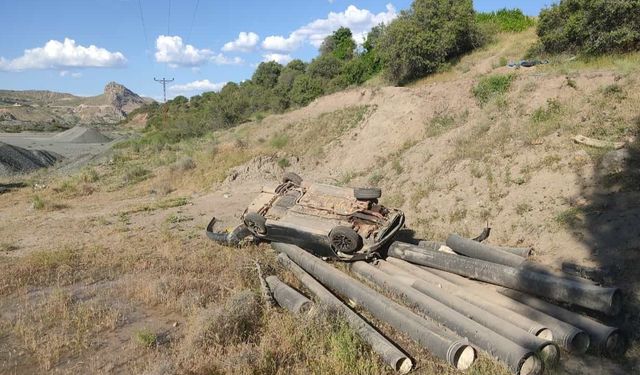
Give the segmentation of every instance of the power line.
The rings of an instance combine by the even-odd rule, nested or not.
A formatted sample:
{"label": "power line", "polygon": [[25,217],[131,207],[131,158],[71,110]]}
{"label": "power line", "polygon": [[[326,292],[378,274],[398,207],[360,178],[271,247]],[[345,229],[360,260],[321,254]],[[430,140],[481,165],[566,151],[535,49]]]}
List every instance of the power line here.
{"label": "power line", "polygon": [[167,79],[163,77],[162,79],[156,79],[154,76],[154,81],[159,82],[163,87],[163,91],[164,101],[166,104],[166,84],[174,81],[174,78],[170,79]]}
{"label": "power line", "polygon": [[167,35],[170,36],[171,34],[170,30],[171,12],[171,0],[169,0],[168,14],[167,29]]}
{"label": "power line", "polygon": [[146,27],[143,14],[142,0],[138,0],[139,14],[141,21],[144,36],[145,44],[145,50],[147,49],[149,45],[147,35]]}
{"label": "power line", "polygon": [[189,43],[188,42],[189,40],[190,42],[193,29],[195,22],[196,17],[199,4],[199,0],[196,0],[196,3],[193,14],[190,27],[189,30],[189,34],[188,32],[187,37],[185,40],[185,45]]}

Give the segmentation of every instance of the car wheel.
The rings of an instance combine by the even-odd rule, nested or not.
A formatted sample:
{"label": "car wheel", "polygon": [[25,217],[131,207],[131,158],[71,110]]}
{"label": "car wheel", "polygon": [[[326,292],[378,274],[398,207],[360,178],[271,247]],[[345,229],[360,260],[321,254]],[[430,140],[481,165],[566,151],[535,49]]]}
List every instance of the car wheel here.
{"label": "car wheel", "polygon": [[295,173],[291,172],[286,172],[288,173],[285,173],[282,179],[282,182],[285,183],[290,182],[297,186],[301,185],[303,181],[302,177]]}
{"label": "car wheel", "polygon": [[347,254],[353,253],[359,249],[361,241],[361,239],[357,232],[352,229],[352,228],[344,226],[340,226],[333,228],[329,236],[332,248],[337,251]]}
{"label": "car wheel", "polygon": [[372,200],[380,198],[382,194],[382,192],[380,188],[355,188],[354,191],[354,195],[356,199],[361,200]]}
{"label": "car wheel", "polygon": [[266,226],[266,221],[265,217],[257,213],[247,213],[244,218],[244,222],[248,229],[254,234],[259,235],[263,235],[267,233]]}

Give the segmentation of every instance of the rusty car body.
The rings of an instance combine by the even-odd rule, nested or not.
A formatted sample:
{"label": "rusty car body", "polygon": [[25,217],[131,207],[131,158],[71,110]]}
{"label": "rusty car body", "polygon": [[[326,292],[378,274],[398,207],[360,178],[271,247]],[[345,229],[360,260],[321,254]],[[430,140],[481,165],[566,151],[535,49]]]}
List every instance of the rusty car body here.
{"label": "rusty car body", "polygon": [[231,234],[235,239],[250,233],[256,239],[294,244],[306,249],[318,256],[343,260],[355,260],[373,258],[384,245],[388,243],[403,226],[405,221],[404,214],[396,209],[389,209],[378,203],[381,192],[375,188],[364,188],[356,189],[303,181],[299,176],[289,173],[278,186],[265,186],[257,197],[247,208],[242,215],[243,225],[237,228],[225,237],[212,231],[214,218],[206,230],[211,239],[222,242],[229,239]]}

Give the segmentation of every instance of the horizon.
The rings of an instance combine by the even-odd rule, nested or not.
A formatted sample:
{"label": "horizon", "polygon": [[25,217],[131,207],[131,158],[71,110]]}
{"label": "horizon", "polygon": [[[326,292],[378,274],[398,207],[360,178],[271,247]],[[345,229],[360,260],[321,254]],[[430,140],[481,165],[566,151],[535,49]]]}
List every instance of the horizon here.
{"label": "horizon", "polygon": [[[325,36],[342,26],[350,27],[357,42],[361,42],[370,28],[382,22],[388,23],[411,4],[410,0],[359,1],[317,0],[309,4],[291,1],[269,4],[248,0],[218,5],[206,0],[188,0],[178,5],[176,1],[163,0],[154,4],[141,0],[131,0],[83,2],[64,0],[55,4],[34,0],[27,0],[20,3],[0,3],[0,19],[9,31],[0,35],[0,89],[23,91],[31,90],[60,92],[85,97],[100,95],[107,82],[116,81],[141,96],[162,101],[162,86],[152,78],[175,78],[174,82],[167,86],[167,98],[183,95],[188,97],[208,91],[217,91],[229,81],[239,82],[250,78],[257,65],[264,61],[275,61],[284,64],[293,59],[309,61],[318,54],[317,48]],[[492,11],[504,8],[520,8],[528,15],[534,16],[554,1],[513,1],[473,1],[476,11]],[[35,24],[28,34],[21,31]],[[118,27],[113,27],[113,19],[118,19]],[[105,15],[96,19],[95,14]]]}

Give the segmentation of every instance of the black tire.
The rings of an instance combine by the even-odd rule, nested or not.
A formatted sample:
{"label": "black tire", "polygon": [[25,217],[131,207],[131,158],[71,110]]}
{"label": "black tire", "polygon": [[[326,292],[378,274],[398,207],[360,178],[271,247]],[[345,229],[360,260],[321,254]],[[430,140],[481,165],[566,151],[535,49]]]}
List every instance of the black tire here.
{"label": "black tire", "polygon": [[380,188],[355,188],[354,191],[354,195],[356,199],[361,200],[372,200],[380,198],[382,194],[382,192]]}
{"label": "black tire", "polygon": [[266,221],[265,217],[257,213],[247,213],[244,217],[244,222],[250,232],[256,235],[265,235],[267,231],[266,228]]}
{"label": "black tire", "polygon": [[288,173],[285,173],[282,179],[282,182],[285,183],[290,182],[297,186],[301,185],[303,181],[302,177],[295,173],[291,172],[286,172]]}
{"label": "black tire", "polygon": [[337,227],[333,228],[329,235],[329,239],[331,243],[332,248],[337,251],[347,254],[351,254],[357,251],[360,247],[361,243],[361,239],[357,232],[350,227],[342,226]]}

